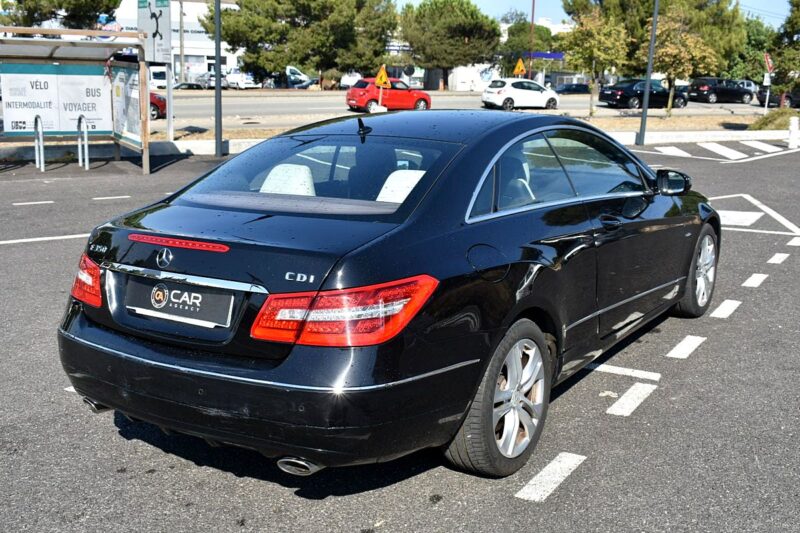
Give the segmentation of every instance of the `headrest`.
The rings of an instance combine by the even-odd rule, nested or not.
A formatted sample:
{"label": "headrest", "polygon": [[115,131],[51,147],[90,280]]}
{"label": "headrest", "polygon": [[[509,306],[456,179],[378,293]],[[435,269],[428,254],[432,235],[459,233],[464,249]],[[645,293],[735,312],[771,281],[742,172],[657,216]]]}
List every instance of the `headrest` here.
{"label": "headrest", "polygon": [[285,194],[307,196],[316,196],[313,178],[310,168],[308,166],[296,164],[278,164],[269,173],[262,184],[260,190],[261,193]]}
{"label": "headrest", "polygon": [[375,201],[398,203],[403,202],[425,173],[425,170],[396,170],[389,175]]}

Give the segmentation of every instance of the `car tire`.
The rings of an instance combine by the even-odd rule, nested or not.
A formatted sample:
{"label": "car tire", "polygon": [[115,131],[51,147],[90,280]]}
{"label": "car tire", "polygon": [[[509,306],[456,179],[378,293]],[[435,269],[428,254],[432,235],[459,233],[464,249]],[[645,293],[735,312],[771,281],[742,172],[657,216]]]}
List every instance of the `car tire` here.
{"label": "car tire", "polygon": [[680,109],[685,107],[686,105],[686,101],[683,97],[679,97],[674,99],[673,103],[673,107]]}
{"label": "car tire", "polygon": [[414,106],[415,111],[416,110],[426,110],[428,107],[426,100],[422,99],[418,99],[420,100],[417,100]]}
{"label": "car tire", "polygon": [[548,109],[552,110],[557,109],[557,101],[553,98],[549,98],[546,103],[545,108]]}
{"label": "car tire", "polygon": [[674,309],[674,315],[686,318],[697,318],[703,316],[709,308],[712,299],[716,278],[716,270],[718,259],[718,237],[715,231],[709,224],[704,224],[695,246],[687,278],[684,294]]}
{"label": "car tire", "polygon": [[716,94],[714,93],[709,93],[707,97],[707,99],[708,103],[713,104],[717,103],[718,99]]}
{"label": "car tire", "polygon": [[365,108],[367,112],[371,113],[375,111],[373,110],[378,106],[378,102],[375,100],[369,100],[367,103]]}
{"label": "car tire", "polygon": [[641,106],[641,102],[639,98],[637,97],[631,97],[628,101],[626,106],[630,109],[637,109]]}
{"label": "car tire", "polygon": [[152,120],[156,120],[160,117],[159,109],[155,104],[150,104],[150,119]]}
{"label": "car tire", "polygon": [[[553,374],[553,361],[551,343],[535,323],[527,319],[520,319],[511,326],[495,350],[461,426],[445,451],[446,458],[454,465],[460,469],[489,477],[503,477],[513,474],[525,465],[539,440],[546,420]],[[505,412],[495,419],[495,415],[504,408]],[[511,366],[515,360],[520,364],[515,369]]]}
{"label": "car tire", "polygon": [[507,111],[513,111],[514,109],[514,103],[513,99],[510,98],[506,98],[503,102],[502,104],[502,108]]}
{"label": "car tire", "polygon": [[786,108],[790,108],[794,105],[793,104],[791,97],[787,96],[785,96],[782,102],[781,107]]}
{"label": "car tire", "polygon": [[750,103],[752,100],[752,94],[748,93],[742,96],[742,103],[745,104],[750,104]]}

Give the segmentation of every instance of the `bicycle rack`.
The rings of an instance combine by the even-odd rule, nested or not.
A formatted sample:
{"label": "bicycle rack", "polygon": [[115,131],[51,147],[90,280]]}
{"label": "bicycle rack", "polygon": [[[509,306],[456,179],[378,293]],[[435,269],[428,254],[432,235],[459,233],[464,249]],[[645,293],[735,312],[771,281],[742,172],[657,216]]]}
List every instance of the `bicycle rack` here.
{"label": "bicycle rack", "polygon": [[36,115],[34,119],[34,142],[35,162],[36,166],[41,172],[45,172],[44,141],[42,120],[40,115]]}
{"label": "bicycle rack", "polygon": [[88,132],[88,123],[84,115],[81,114],[78,118],[77,123],[77,136],[78,158],[78,164],[86,170],[89,170],[89,155]]}

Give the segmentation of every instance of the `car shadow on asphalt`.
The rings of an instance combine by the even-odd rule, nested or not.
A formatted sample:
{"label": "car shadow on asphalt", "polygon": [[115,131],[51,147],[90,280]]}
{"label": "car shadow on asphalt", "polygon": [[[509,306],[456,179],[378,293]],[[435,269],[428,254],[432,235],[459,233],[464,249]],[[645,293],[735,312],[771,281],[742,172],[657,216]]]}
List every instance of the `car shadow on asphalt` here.
{"label": "car shadow on asphalt", "polygon": [[251,478],[274,483],[294,490],[297,496],[312,500],[320,500],[333,496],[343,496],[361,493],[392,485],[444,465],[441,452],[434,449],[423,450],[390,462],[340,468],[325,469],[309,477],[292,476],[279,470],[274,459],[268,458],[253,450],[229,446],[213,447],[200,438],[181,434],[165,434],[156,426],[142,421],[131,421],[119,412],[114,412],[114,422],[120,435],[127,440],[138,440],[160,449],[164,452],[189,461],[200,467],[207,467],[230,473],[238,477]]}
{"label": "car shadow on asphalt", "polygon": [[[656,333],[660,332],[660,325],[670,318],[670,313],[664,313],[650,322],[634,333],[611,348],[596,359],[591,362],[595,364],[602,364],[607,362],[619,353],[626,349],[633,344],[637,344],[644,341],[640,339],[650,333]],[[587,376],[596,371],[592,369],[583,368],[552,389],[550,401],[553,402],[567,392],[574,386]]]}

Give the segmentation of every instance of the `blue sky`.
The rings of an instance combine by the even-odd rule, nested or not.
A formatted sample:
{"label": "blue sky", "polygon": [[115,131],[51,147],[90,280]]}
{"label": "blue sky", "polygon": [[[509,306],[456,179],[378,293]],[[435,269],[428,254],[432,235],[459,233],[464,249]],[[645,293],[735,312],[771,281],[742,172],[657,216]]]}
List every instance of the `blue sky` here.
{"label": "blue sky", "polygon": [[[745,13],[762,18],[766,23],[776,27],[780,26],[787,16],[789,11],[789,0],[740,0],[740,7]],[[530,0],[473,0],[481,9],[485,13],[494,17],[499,17],[513,7],[530,15],[531,4]],[[567,18],[563,10],[561,0],[537,0],[535,18],[546,17],[552,19],[555,23]],[[420,0],[411,0],[411,3],[418,4]],[[397,3],[404,4],[403,0]]]}

